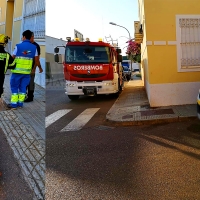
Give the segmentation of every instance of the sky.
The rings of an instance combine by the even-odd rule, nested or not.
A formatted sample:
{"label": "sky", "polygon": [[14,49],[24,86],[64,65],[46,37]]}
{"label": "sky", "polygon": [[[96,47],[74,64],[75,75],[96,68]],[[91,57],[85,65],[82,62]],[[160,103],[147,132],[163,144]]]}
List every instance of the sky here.
{"label": "sky", "polygon": [[[132,39],[134,36],[134,21],[139,21],[138,12],[138,0],[73,0],[58,0],[54,1],[48,0],[46,3],[46,35],[49,36],[60,39],[61,38],[65,40],[67,36],[68,37],[74,38],[74,29],[82,33],[84,38],[90,38],[90,41],[98,41],[99,38],[102,38],[106,43],[106,41],[111,43],[112,38],[116,44],[118,40],[118,45],[122,50],[122,55],[125,55],[127,43],[126,43],[129,37],[129,32]],[[121,26],[126,27],[124,28],[118,26],[110,25],[109,22],[113,22]]]}

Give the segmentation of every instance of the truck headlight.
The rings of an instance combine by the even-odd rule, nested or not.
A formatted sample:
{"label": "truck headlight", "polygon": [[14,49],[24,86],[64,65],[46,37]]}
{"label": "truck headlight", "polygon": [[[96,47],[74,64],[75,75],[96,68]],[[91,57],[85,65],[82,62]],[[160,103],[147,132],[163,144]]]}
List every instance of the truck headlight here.
{"label": "truck headlight", "polygon": [[72,87],[77,86],[73,83],[67,83],[66,86],[68,87]]}
{"label": "truck headlight", "polygon": [[110,83],[105,83],[106,86],[116,85],[116,82],[112,82]]}

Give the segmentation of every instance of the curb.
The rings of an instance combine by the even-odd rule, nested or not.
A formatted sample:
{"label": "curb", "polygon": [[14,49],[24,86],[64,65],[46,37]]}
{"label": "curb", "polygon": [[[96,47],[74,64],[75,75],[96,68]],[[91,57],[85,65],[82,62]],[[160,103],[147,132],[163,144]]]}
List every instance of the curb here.
{"label": "curb", "polygon": [[106,121],[112,124],[112,125],[121,126],[121,125],[126,126],[136,126],[149,125],[164,124],[168,123],[177,122],[185,121],[195,119],[198,117],[196,116],[188,116],[186,117],[180,116],[169,118],[158,119],[146,120],[129,121],[119,121],[112,119],[111,118],[106,116]]}

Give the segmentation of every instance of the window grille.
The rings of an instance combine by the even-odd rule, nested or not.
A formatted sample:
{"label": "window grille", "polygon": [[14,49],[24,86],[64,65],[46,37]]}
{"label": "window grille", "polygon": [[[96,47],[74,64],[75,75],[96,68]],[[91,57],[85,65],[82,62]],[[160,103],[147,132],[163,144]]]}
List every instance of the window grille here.
{"label": "window grille", "polygon": [[190,69],[200,68],[200,17],[192,17],[188,18],[186,17],[184,18],[179,18],[179,22],[180,38],[179,42],[180,48],[180,61],[181,69]]}
{"label": "window grille", "polygon": [[34,37],[37,39],[44,39],[45,37],[45,0],[25,0],[24,4],[24,8],[23,25],[23,31],[28,29],[34,32]]}

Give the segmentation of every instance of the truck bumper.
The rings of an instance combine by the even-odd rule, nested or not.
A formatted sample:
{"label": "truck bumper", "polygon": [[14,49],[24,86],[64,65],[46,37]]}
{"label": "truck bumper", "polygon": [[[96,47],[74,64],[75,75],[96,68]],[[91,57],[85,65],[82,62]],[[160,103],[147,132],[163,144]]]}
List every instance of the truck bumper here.
{"label": "truck bumper", "polygon": [[93,96],[99,94],[110,94],[117,93],[118,91],[118,82],[114,81],[106,81],[98,82],[94,81],[80,82],[66,81],[66,90],[65,94],[70,95],[84,95]]}

